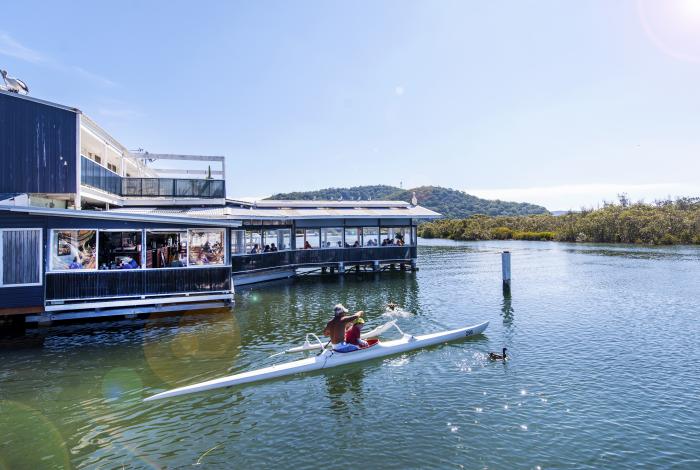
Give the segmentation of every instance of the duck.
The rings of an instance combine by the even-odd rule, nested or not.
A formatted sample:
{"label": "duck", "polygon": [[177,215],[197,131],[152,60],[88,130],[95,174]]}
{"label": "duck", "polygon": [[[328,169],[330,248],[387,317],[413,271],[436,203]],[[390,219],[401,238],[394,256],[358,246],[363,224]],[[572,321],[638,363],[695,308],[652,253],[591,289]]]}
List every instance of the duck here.
{"label": "duck", "polygon": [[499,354],[492,352],[489,353],[489,359],[492,360],[496,361],[501,360],[505,361],[507,358],[507,353],[506,355],[507,348],[504,347],[502,350],[502,354]]}
{"label": "duck", "polygon": [[387,305],[387,307],[388,309],[394,311],[398,306],[399,305],[393,302],[389,302]]}
{"label": "duck", "polygon": [[8,91],[25,95],[29,93],[29,89],[27,85],[21,80],[13,77],[9,77],[6,70],[0,70],[0,74],[2,77],[6,85]]}

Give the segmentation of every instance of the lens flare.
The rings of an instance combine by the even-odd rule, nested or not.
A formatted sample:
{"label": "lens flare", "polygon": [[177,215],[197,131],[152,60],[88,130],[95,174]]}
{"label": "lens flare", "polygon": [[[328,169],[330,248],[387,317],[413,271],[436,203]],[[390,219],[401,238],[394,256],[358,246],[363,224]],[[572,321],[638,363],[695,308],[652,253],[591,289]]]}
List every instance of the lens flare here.
{"label": "lens flare", "polygon": [[[50,420],[39,411],[23,404],[14,401],[0,400],[0,433],[2,437],[2,442],[0,448],[0,469],[31,468],[71,468],[67,446],[60,433]],[[31,452],[26,451],[31,448]]]}
{"label": "lens flare", "polygon": [[641,24],[647,36],[654,45],[666,54],[677,59],[692,62],[700,62],[700,0],[637,0],[638,11]]}
{"label": "lens flare", "polygon": [[194,380],[216,372],[226,372],[239,351],[240,341],[240,329],[233,312],[227,308],[205,313],[190,313],[182,316],[177,325],[167,324],[155,317],[150,319],[145,327],[143,348],[146,361],[152,372],[168,386]]}

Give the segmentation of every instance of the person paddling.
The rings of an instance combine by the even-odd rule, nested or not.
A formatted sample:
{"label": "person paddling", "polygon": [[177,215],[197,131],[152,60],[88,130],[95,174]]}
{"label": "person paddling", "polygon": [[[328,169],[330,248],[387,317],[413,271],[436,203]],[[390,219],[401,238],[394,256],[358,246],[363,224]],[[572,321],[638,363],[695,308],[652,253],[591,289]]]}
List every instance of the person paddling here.
{"label": "person paddling", "polygon": [[345,315],[350,311],[341,304],[337,304],[334,308],[334,317],[327,324],[323,333],[330,338],[333,350],[337,352],[351,352],[359,349],[359,347],[345,342],[345,336],[346,324],[354,321],[360,318],[364,312],[360,311],[352,315]]}

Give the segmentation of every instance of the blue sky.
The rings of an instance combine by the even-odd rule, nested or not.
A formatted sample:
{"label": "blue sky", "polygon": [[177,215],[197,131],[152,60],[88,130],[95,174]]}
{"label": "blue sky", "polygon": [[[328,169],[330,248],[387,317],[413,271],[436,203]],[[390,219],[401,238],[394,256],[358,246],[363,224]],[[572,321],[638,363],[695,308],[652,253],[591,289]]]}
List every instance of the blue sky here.
{"label": "blue sky", "polygon": [[581,1],[474,1],[413,1],[115,2],[12,2],[4,6],[0,20],[0,66],[29,83],[33,96],[79,107],[129,147],[155,152],[226,155],[230,197],[266,196],[275,192],[368,184],[441,185],[483,196],[540,203],[553,210],[593,206],[622,192],[648,201],[668,195],[700,195],[700,0]]}

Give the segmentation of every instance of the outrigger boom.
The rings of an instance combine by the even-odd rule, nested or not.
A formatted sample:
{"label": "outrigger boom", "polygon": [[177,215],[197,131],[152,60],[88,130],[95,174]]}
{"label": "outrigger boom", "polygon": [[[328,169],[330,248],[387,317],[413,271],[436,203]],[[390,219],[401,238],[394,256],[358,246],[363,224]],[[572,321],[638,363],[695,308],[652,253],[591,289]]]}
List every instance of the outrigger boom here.
{"label": "outrigger boom", "polygon": [[[384,342],[380,341],[367,348],[347,353],[341,353],[331,350],[324,350],[316,356],[211,380],[167,391],[148,397],[143,401],[149,401],[189,394],[220,388],[272,379],[307,372],[330,368],[387,356],[438,344],[478,335],[482,333],[488,327],[489,321],[477,325],[441,332],[416,336],[403,333],[394,322],[389,322],[402,333],[402,338]],[[317,349],[323,349],[323,344],[316,338],[319,345]]]}

